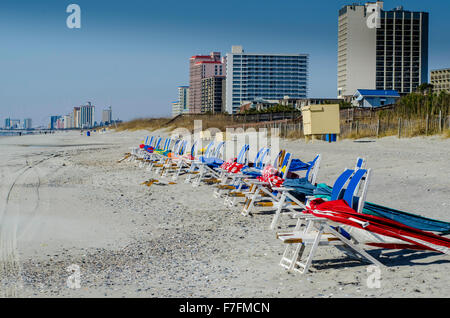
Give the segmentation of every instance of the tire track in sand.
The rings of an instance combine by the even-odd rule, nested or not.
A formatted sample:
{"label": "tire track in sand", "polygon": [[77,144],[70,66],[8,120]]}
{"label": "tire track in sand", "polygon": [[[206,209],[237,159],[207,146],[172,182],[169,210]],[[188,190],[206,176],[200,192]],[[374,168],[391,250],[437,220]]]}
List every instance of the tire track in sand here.
{"label": "tire track in sand", "polygon": [[[17,297],[19,290],[23,287],[23,283],[21,273],[21,268],[18,255],[17,244],[17,237],[19,229],[20,217],[32,219],[35,216],[40,204],[40,195],[41,177],[37,166],[51,159],[60,156],[57,154],[46,157],[34,163],[30,163],[26,159],[26,165],[16,171],[17,174],[7,189],[3,210],[0,220],[0,295],[4,297]],[[6,178],[2,176],[3,182]]]}

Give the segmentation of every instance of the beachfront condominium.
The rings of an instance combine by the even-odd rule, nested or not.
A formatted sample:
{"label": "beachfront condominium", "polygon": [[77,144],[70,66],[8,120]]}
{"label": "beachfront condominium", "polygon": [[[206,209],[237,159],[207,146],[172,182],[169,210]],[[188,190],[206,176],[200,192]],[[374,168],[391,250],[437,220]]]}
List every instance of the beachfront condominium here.
{"label": "beachfront condominium", "polygon": [[50,116],[50,120],[49,129],[54,130],[52,129],[57,129],[58,125],[58,121],[61,116]]}
{"label": "beachfront condominium", "polygon": [[226,90],[225,94],[226,98],[226,111],[230,114],[239,112],[242,101],[249,101],[257,99],[279,100],[287,96],[295,99],[306,98],[308,89],[308,54],[277,54],[255,53],[244,53],[242,46],[233,46],[231,53],[227,53],[226,58]]}
{"label": "beachfront condominium", "polygon": [[433,92],[438,93],[444,91],[448,93],[450,93],[450,68],[445,68],[447,69],[440,69],[432,70],[430,73],[430,82],[433,86]]}
{"label": "beachfront condominium", "polygon": [[189,111],[189,86],[178,86],[178,100],[180,109],[180,113],[188,113]]}
{"label": "beachfront condominium", "polygon": [[180,108],[180,104],[178,100],[177,101],[173,101],[171,104],[172,110],[172,117],[175,117],[181,114]]}
{"label": "beachfront condominium", "polygon": [[105,124],[110,124],[112,121],[112,109],[111,107],[107,107],[109,108],[103,110],[102,113],[102,122]]}
{"label": "beachfront condominium", "polygon": [[67,129],[74,128],[73,125],[73,115],[74,114],[70,113],[67,115],[63,116],[64,124],[64,128]]}
{"label": "beachfront condominium", "polygon": [[189,113],[202,113],[202,91],[202,79],[217,76],[221,76],[225,75],[225,67],[226,63],[225,59],[221,59],[221,55],[220,52],[211,52],[210,55],[195,55],[190,58],[190,72],[189,95]]}
{"label": "beachfront condominium", "polygon": [[32,119],[30,118],[25,118],[23,122],[23,129],[31,129],[32,127]]}
{"label": "beachfront condominium", "polygon": [[429,16],[428,12],[413,12],[404,10],[402,6],[389,11],[384,10],[382,1],[359,4],[346,5],[340,9],[338,23],[338,98],[349,98],[359,89],[396,90],[401,94],[406,94],[414,91],[421,84],[428,81],[428,38]]}
{"label": "beachfront condominium", "polygon": [[80,107],[74,107],[73,112],[73,128],[80,128]]}
{"label": "beachfront condominium", "polygon": [[208,113],[215,114],[224,112],[224,98],[223,93],[225,89],[225,76],[215,76],[211,77],[205,78],[202,81],[201,97],[202,113]]}
{"label": "beachfront condominium", "polygon": [[4,129],[10,129],[11,125],[11,120],[10,118],[6,118],[5,121],[4,125]]}
{"label": "beachfront condominium", "polygon": [[172,103],[172,116],[174,117],[178,115],[183,114],[189,113],[189,86],[178,86],[178,100],[173,102]]}
{"label": "beachfront condominium", "polygon": [[94,125],[94,114],[95,106],[91,105],[91,103],[89,102],[85,105],[80,106],[80,119],[79,128],[92,128]]}

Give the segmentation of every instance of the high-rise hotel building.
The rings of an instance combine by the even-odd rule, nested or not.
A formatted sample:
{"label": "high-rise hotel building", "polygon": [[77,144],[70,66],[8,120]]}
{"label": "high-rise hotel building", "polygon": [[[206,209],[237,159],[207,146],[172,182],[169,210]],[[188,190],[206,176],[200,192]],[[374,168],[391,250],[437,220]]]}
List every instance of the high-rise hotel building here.
{"label": "high-rise hotel building", "polygon": [[407,11],[400,7],[390,11],[383,10],[383,1],[361,4],[345,5],[339,12],[338,43],[338,97],[342,98],[351,96],[359,89],[396,90],[401,94],[413,92],[419,85],[428,81],[428,42],[429,14],[425,12],[415,12]]}
{"label": "high-rise hotel building", "polygon": [[178,86],[178,100],[173,102],[172,103],[172,116],[174,117],[178,115],[183,114],[189,113],[189,86]]}
{"label": "high-rise hotel building", "polygon": [[204,78],[208,78],[216,76],[223,76],[225,73],[225,60],[221,58],[221,54],[218,52],[211,52],[210,55],[198,55],[190,57],[190,72],[189,95],[189,113],[202,113],[202,81]]}
{"label": "high-rise hotel building", "polygon": [[287,96],[292,99],[299,99],[307,97],[308,68],[308,54],[275,54],[253,53],[244,53],[242,46],[232,46],[232,52],[227,54],[226,59],[227,68],[226,77],[226,111],[231,114],[240,111],[241,101],[248,101],[260,98],[273,100],[278,99],[282,99]]}
{"label": "high-rise hotel building", "polygon": [[202,113],[209,113],[213,114],[222,113],[224,110],[224,102],[223,95],[225,88],[225,83],[226,81],[225,76],[212,76],[214,77],[209,77],[202,80],[201,100],[202,102]]}
{"label": "high-rise hotel building", "polygon": [[94,125],[94,114],[95,106],[91,105],[89,101],[87,105],[80,106],[80,128],[92,128]]}
{"label": "high-rise hotel building", "polygon": [[112,122],[112,107],[110,106],[102,111],[102,122],[105,124],[111,124]]}

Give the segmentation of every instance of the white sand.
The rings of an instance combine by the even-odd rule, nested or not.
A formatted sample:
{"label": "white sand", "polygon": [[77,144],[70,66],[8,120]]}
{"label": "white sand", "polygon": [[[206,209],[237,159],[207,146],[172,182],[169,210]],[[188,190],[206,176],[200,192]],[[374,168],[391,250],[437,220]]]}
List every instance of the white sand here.
{"label": "white sand", "polygon": [[[213,187],[204,185],[197,188],[183,183],[183,176],[176,185],[147,187],[140,184],[153,176],[129,162],[116,163],[131,146],[137,146],[148,132],[97,133],[87,137],[74,132],[42,136],[0,137],[0,173],[1,260],[9,262],[8,268],[3,270],[14,278],[2,292],[5,296],[34,297],[58,296],[67,297],[99,297],[103,296],[150,297],[450,297],[450,256],[431,252],[389,251],[373,254],[388,266],[381,271],[381,288],[367,288],[367,265],[353,261],[334,248],[321,248],[309,275],[289,274],[278,263],[285,246],[268,229],[273,214],[260,212],[251,217],[240,216],[240,208],[231,209],[224,207],[221,199],[212,198]],[[344,168],[353,166],[357,156],[364,156],[373,171],[367,201],[450,222],[450,139],[444,140],[439,137],[405,139],[389,138],[364,143],[347,140],[330,144],[321,141],[306,145],[303,141],[283,141],[281,146],[293,152],[295,157],[310,161],[318,152],[324,156],[317,182],[331,184]],[[68,289],[66,282],[70,273],[65,270],[72,264],[79,265],[81,273],[81,289]],[[283,217],[283,226],[294,222]]]}

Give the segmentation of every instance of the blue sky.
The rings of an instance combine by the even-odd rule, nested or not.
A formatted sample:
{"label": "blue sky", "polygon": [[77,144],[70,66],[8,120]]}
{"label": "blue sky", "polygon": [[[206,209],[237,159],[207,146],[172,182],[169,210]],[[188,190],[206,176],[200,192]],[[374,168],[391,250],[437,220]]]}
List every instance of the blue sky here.
{"label": "blue sky", "polygon": [[[336,97],[337,49],[337,26],[338,10],[344,5],[355,1],[327,0],[317,1],[295,0],[281,0],[173,1],[133,0],[124,1],[88,0],[0,0],[0,121],[7,117],[19,118],[32,117],[35,124],[47,124],[49,115],[67,114],[72,107],[90,101],[96,106],[96,120],[100,120],[101,110],[110,104],[113,109],[113,117],[128,120],[133,118],[169,115],[172,101],[176,99],[176,86],[188,84],[188,62],[190,56],[214,51],[229,52],[232,45],[242,45],[247,52],[291,53],[308,53],[310,57],[309,97]],[[385,1],[386,10],[402,4],[408,10],[430,12],[430,33],[429,62],[430,69],[450,66],[450,18],[450,2],[445,0],[422,1],[418,0],[396,1]],[[72,3],[78,4],[82,11],[82,29],[68,29],[66,25],[66,7]]]}

